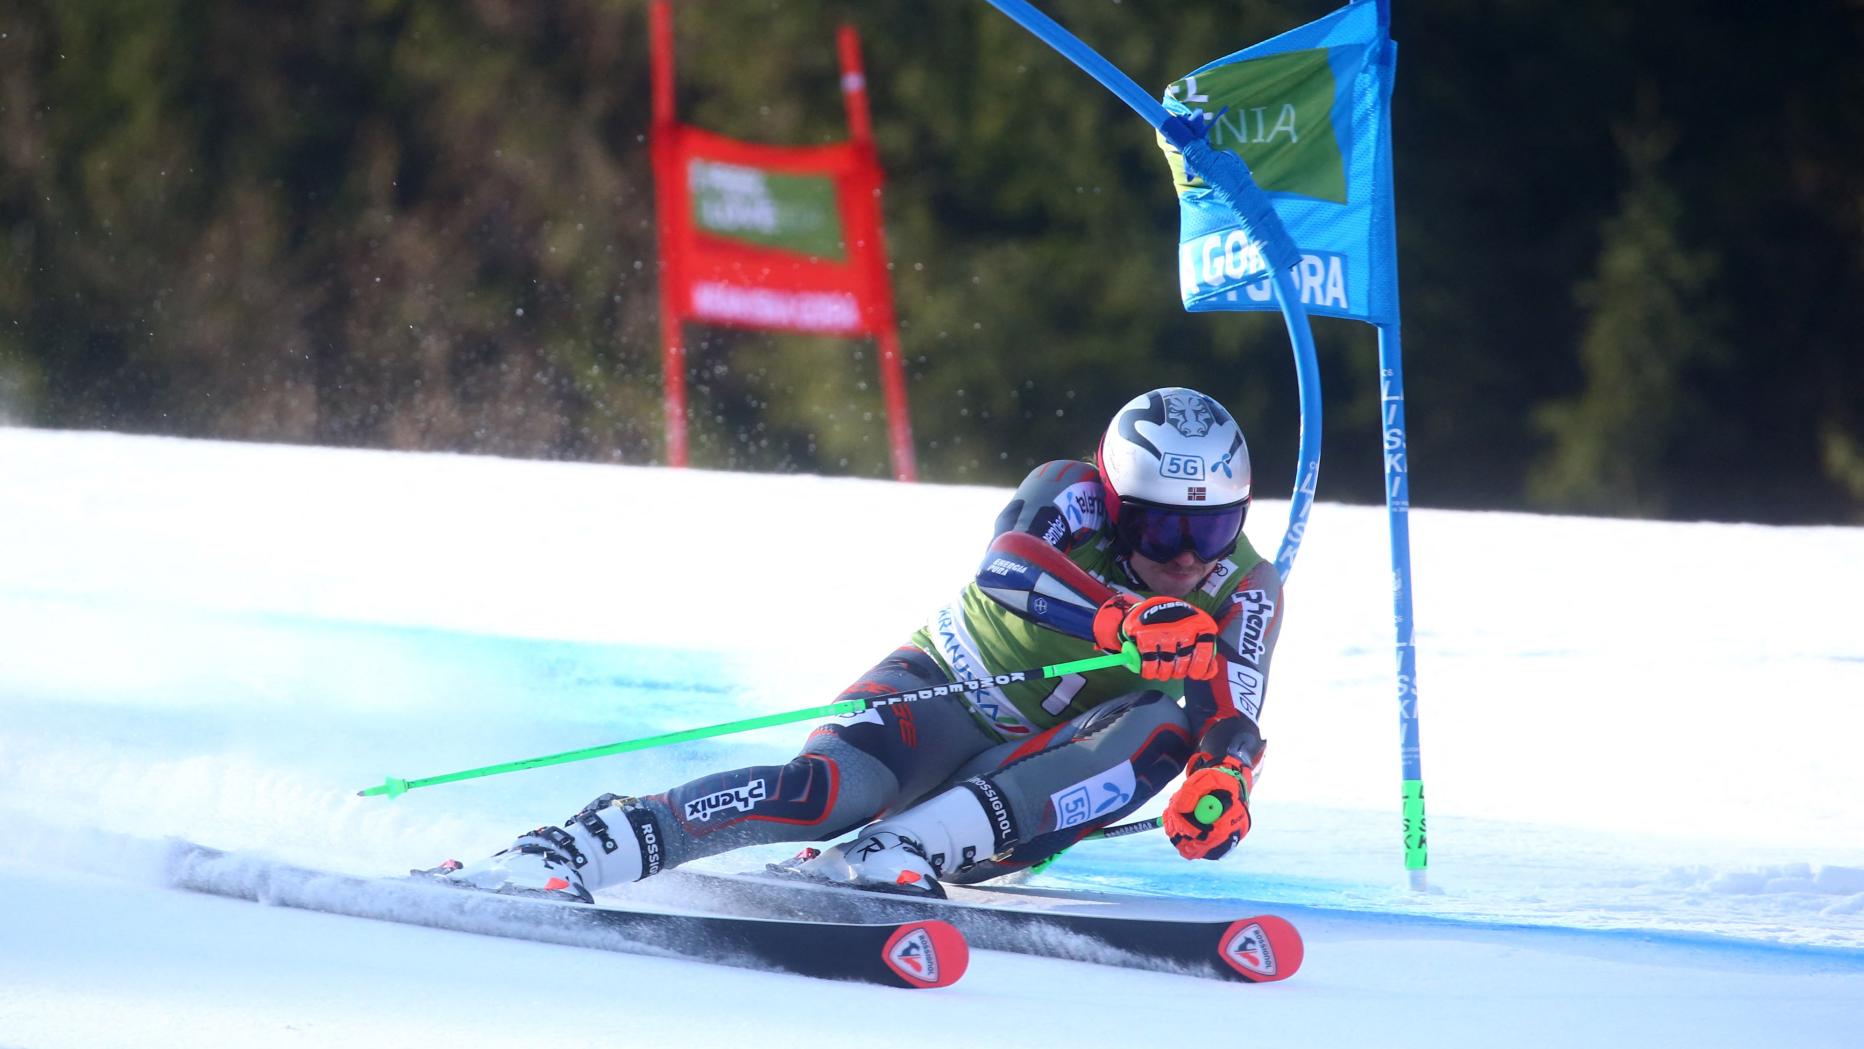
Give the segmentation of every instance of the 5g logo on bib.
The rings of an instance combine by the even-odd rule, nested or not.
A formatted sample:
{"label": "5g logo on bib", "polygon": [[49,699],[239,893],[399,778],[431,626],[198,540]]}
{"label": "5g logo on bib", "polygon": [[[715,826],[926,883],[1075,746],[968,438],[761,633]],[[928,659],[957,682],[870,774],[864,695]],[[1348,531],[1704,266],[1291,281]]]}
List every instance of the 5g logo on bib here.
{"label": "5g logo on bib", "polygon": [[1129,760],[1104,773],[1094,775],[1052,794],[1050,800],[1056,815],[1056,831],[1074,827],[1118,810],[1132,800],[1135,787],[1134,770]]}

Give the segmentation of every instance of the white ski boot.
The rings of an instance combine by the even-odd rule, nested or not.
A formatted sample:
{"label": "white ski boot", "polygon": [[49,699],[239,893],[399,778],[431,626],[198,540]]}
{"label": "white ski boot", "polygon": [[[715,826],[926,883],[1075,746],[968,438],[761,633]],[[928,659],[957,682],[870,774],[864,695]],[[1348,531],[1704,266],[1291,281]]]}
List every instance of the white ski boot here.
{"label": "white ski boot", "polygon": [[527,835],[509,848],[471,865],[462,865],[456,860],[449,860],[436,867],[419,873],[437,877],[460,887],[505,894],[531,896],[592,904],[593,898],[571,858],[537,838]]}
{"label": "white ski boot", "polygon": [[1000,789],[983,777],[974,777],[894,816],[866,827],[857,838],[825,850],[815,857],[792,862],[793,869],[807,877],[879,891],[943,898],[947,895],[938,879],[945,874],[963,871],[1010,847],[1017,839],[1014,823]]}
{"label": "white ski boot", "polygon": [[655,820],[633,798],[604,794],[559,827],[545,826],[519,837],[512,846],[475,864],[463,865],[453,860],[421,873],[462,887],[501,893],[592,903],[592,891],[658,873],[661,868],[661,840]]}
{"label": "white ski boot", "polygon": [[883,822],[872,826],[850,841],[835,845],[798,864],[794,869],[805,877],[875,891],[940,898],[946,895],[938,880],[938,873],[928,860],[921,844],[915,839],[902,834],[890,824]]}

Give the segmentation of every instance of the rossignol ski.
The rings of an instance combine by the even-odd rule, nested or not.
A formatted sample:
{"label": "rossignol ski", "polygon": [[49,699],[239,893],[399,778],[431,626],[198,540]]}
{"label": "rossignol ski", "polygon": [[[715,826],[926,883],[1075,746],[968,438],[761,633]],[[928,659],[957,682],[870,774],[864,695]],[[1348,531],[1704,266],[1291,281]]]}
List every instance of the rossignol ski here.
{"label": "rossignol ski", "polygon": [[588,905],[491,893],[406,878],[369,878],[318,871],[177,841],[169,854],[169,883],[187,890],[314,911],[473,933],[639,954],[666,956],[747,968],[907,988],[945,987],[957,981],[967,969],[968,949],[964,936],[949,923],[935,918],[842,922],[716,915],[672,914],[605,904]]}
{"label": "rossignol ski", "polygon": [[1267,914],[1212,921],[1070,912],[1006,905],[1009,895],[995,890],[952,887],[954,899],[938,900],[826,884],[780,873],[727,875],[679,870],[665,877],[689,885],[692,902],[712,908],[796,919],[839,921],[888,921],[943,920],[956,927],[973,947],[1254,983],[1274,982],[1293,976],[1303,962],[1304,946],[1299,932],[1287,920]]}

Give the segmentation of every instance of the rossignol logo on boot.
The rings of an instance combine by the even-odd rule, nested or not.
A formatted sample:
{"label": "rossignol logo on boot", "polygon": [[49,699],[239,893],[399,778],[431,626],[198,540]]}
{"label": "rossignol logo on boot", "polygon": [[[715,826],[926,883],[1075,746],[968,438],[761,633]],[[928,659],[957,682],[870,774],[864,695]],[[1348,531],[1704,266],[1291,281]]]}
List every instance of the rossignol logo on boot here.
{"label": "rossignol logo on boot", "polygon": [[728,788],[687,802],[684,808],[685,817],[690,821],[708,821],[716,813],[727,810],[747,812],[758,802],[768,797],[766,780],[758,779],[743,787]]}
{"label": "rossignol logo on boot", "polygon": [[1006,800],[996,786],[984,777],[978,776],[964,781],[962,785],[970,790],[983,807],[992,827],[996,852],[1001,853],[1021,839]]}
{"label": "rossignol logo on boot", "polygon": [[627,806],[622,810],[634,831],[640,847],[642,878],[658,875],[663,865],[663,856],[657,821],[651,814],[637,807]]}
{"label": "rossignol logo on boot", "polygon": [[1268,936],[1260,924],[1251,923],[1237,930],[1223,948],[1226,959],[1240,970],[1267,977],[1275,976],[1277,968],[1275,955]]}

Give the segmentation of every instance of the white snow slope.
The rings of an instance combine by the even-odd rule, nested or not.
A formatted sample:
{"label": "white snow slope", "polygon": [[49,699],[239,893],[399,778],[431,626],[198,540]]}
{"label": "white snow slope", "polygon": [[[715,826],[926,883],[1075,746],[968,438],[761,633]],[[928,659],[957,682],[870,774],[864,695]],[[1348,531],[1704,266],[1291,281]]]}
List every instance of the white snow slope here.
{"label": "white snow slope", "polygon": [[[1382,510],[1319,504],[1293,578],[1264,727],[1272,748],[1247,843],[1223,863],[1184,863],[1154,834],[1077,847],[1036,884],[1133,891],[1185,912],[1282,912],[1307,934],[1307,964],[1292,981],[1254,987],[982,951],[957,987],[911,992],[390,925],[187,894],[165,886],[155,859],[165,836],[366,875],[483,854],[606,791],[642,793],[720,766],[787,760],[806,730],[794,725],[669,749],[419,790],[395,801],[354,796],[386,775],[413,777],[825,702],[959,587],[973,569],[1006,491],[0,429],[0,1047],[447,1045],[813,1046],[821,1044],[1367,1046],[1857,1046],[1864,1036],[1864,529],[1644,523],[1424,510],[1413,513],[1423,754],[1430,813],[1431,892],[1409,891],[1402,872],[1387,553]],[[1286,505],[1260,501],[1250,534],[1272,550]]]}

